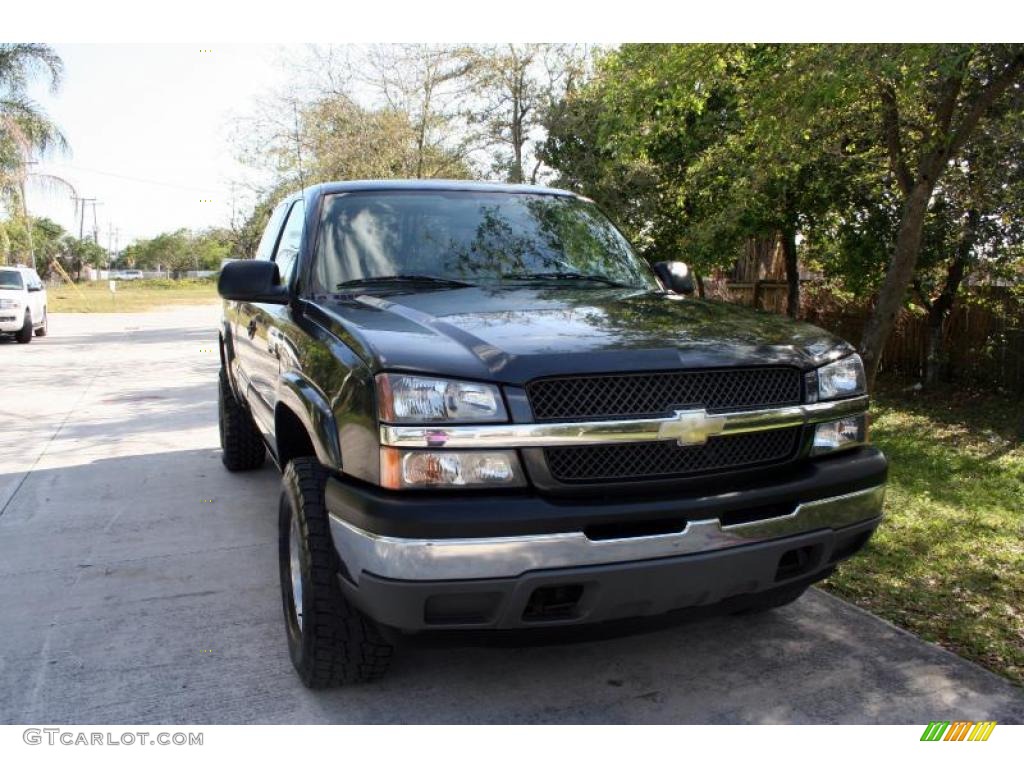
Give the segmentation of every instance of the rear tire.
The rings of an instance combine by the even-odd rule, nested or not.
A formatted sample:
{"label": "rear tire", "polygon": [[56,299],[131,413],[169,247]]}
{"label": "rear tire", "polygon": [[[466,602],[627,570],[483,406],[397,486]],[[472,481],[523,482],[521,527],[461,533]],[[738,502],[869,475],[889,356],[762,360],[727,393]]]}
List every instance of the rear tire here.
{"label": "rear tire", "polygon": [[48,318],[46,310],[44,308],[43,313],[43,320],[42,324],[39,328],[35,329],[35,335],[38,337],[43,337],[47,336],[48,332]]}
{"label": "rear tire", "polygon": [[17,332],[15,336],[17,342],[21,344],[27,344],[31,342],[33,334],[33,328],[30,313],[26,311],[23,325],[20,331]]}
{"label": "rear tire", "polygon": [[265,461],[266,449],[260,432],[253,420],[251,415],[236,399],[231,389],[225,369],[221,367],[219,375],[219,395],[218,399],[220,440],[222,451],[222,463],[231,472],[250,470],[261,467]]}
{"label": "rear tire", "polygon": [[393,648],[383,637],[377,625],[362,614],[346,600],[338,583],[340,563],[331,538],[324,494],[328,472],[316,459],[303,457],[293,460],[285,467],[279,511],[279,558],[282,596],[290,658],[301,680],[309,688],[318,689],[369,681],[382,677],[390,666]]}

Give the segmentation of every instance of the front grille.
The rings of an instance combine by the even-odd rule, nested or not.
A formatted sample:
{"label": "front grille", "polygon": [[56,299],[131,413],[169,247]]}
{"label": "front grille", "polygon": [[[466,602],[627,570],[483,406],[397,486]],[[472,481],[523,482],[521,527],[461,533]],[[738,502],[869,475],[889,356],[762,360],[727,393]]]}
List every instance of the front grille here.
{"label": "front grille", "polygon": [[801,372],[796,368],[780,366],[699,371],[609,374],[538,379],[527,384],[526,389],[535,418],[539,421],[652,417],[668,414],[675,410],[690,407],[702,407],[710,411],[739,410],[793,405],[801,402]]}
{"label": "front grille", "polygon": [[551,476],[560,482],[566,483],[679,478],[728,470],[746,469],[786,462],[794,456],[798,448],[800,427],[781,429],[710,438],[704,445],[681,446],[673,441],[558,447],[543,449]]}

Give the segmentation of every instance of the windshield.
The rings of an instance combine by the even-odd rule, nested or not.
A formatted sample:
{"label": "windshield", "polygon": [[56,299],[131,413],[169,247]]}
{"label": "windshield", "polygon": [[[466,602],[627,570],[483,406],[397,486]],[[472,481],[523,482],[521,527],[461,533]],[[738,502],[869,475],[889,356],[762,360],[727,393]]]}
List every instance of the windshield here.
{"label": "windshield", "polygon": [[539,280],[588,284],[580,276],[592,279],[595,287],[609,284],[648,289],[657,286],[650,270],[633,252],[627,241],[593,204],[568,196],[470,191],[395,191],[337,194],[326,197],[323,209],[314,279],[314,291],[331,292],[360,281],[397,276],[415,276],[436,287],[442,280],[491,285],[503,283]]}
{"label": "windshield", "polygon": [[21,290],[24,284],[20,272],[13,270],[0,270],[0,289],[17,290]]}

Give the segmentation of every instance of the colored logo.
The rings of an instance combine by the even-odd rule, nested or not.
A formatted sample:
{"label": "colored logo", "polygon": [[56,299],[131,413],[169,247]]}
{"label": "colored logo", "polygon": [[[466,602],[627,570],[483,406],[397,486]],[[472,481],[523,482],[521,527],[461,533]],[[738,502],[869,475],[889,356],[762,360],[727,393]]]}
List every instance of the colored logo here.
{"label": "colored logo", "polygon": [[996,725],[996,721],[983,721],[979,722],[965,721],[932,721],[928,725],[921,737],[920,741],[987,741]]}

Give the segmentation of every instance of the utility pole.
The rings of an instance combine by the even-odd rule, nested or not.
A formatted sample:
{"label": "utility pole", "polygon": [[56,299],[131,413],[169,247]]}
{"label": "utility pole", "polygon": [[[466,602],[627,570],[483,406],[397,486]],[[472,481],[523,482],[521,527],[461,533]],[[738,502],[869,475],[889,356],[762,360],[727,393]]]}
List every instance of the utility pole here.
{"label": "utility pole", "polygon": [[[78,210],[80,221],[79,241],[84,240],[84,230],[85,208],[87,204],[94,204],[97,202],[97,198],[84,198],[76,196],[73,198],[76,202],[76,207]],[[95,205],[94,206],[94,221],[95,219]]]}
{"label": "utility pole", "polygon": [[92,204],[93,212],[93,239],[95,244],[98,245],[98,229],[97,210],[96,212],[97,205],[102,204],[94,200]]}
{"label": "utility pole", "polygon": [[[84,230],[85,210],[86,204],[92,204],[94,213],[94,236],[95,234],[95,210],[96,198],[85,198],[74,196],[73,198],[76,202],[76,207],[81,206],[78,208],[79,220],[79,243],[82,243],[84,239]],[[81,269],[83,265],[80,253],[75,261],[78,265],[78,272],[75,277],[80,279],[81,273]]]}
{"label": "utility pole", "polygon": [[108,260],[107,267],[109,272],[112,266],[113,254],[114,227],[112,222],[108,222],[108,237],[107,250]]}

